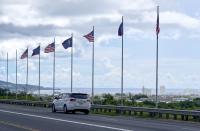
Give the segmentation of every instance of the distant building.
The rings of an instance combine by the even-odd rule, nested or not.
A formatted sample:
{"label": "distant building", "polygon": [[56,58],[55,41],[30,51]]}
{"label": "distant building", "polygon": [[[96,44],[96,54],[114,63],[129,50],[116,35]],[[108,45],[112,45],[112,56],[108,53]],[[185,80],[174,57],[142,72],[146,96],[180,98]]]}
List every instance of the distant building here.
{"label": "distant building", "polygon": [[151,95],[151,89],[147,88],[146,89],[143,85],[142,90],[142,94],[149,96]]}
{"label": "distant building", "polygon": [[160,86],[160,94],[158,95],[165,95],[165,93],[166,89],[164,85],[162,86]]}
{"label": "distant building", "polygon": [[142,94],[144,94],[144,88],[146,87],[142,86]]}
{"label": "distant building", "polygon": [[186,101],[191,100],[188,98],[173,98],[174,103],[175,102]]}

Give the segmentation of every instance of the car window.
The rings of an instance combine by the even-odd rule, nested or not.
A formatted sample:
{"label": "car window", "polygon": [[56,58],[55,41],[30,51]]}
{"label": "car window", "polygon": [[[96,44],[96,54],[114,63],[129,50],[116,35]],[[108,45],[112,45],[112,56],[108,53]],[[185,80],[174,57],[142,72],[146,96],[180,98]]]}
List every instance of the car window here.
{"label": "car window", "polygon": [[81,99],[87,99],[88,97],[88,95],[86,94],[71,94],[70,97]]}
{"label": "car window", "polygon": [[60,100],[62,98],[62,94],[61,93],[58,97]]}
{"label": "car window", "polygon": [[67,94],[63,94],[62,97],[62,99],[68,98],[70,96]]}

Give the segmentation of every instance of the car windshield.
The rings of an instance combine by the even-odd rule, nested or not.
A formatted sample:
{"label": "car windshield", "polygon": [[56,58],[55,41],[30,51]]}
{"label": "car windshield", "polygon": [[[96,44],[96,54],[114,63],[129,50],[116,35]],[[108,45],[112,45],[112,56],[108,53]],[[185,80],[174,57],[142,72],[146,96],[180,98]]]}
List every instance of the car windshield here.
{"label": "car windshield", "polygon": [[88,95],[86,94],[82,94],[74,93],[70,95],[71,97],[81,99],[87,99],[88,97]]}

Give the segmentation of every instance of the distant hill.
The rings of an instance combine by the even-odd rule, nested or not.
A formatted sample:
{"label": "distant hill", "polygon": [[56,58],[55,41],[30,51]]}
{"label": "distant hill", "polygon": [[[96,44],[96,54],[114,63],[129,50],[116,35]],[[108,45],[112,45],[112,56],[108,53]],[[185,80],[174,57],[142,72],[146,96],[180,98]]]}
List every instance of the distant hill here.
{"label": "distant hill", "polygon": [[[8,87],[10,91],[15,91],[16,89],[16,84],[14,83],[8,82]],[[39,87],[35,85],[28,85],[28,91],[34,91],[38,90]],[[26,84],[18,84],[17,87],[19,91],[24,91],[26,88]],[[7,88],[7,82],[3,81],[0,80],[0,88]],[[52,88],[46,87],[41,86],[40,89],[43,90],[52,90]]]}

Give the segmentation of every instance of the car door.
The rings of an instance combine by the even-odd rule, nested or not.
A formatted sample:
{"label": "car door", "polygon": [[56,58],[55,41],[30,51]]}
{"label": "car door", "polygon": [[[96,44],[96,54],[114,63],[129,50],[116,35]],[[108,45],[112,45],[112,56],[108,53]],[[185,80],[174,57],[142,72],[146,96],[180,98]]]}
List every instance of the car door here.
{"label": "car door", "polygon": [[64,93],[63,95],[62,93],[62,98],[60,100],[60,106],[62,107],[59,107],[63,109],[64,106],[67,102],[68,94]]}
{"label": "car door", "polygon": [[62,94],[58,96],[57,99],[55,99],[54,103],[56,110],[61,110],[60,103],[61,97],[62,99]]}

